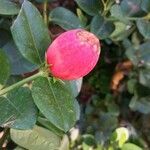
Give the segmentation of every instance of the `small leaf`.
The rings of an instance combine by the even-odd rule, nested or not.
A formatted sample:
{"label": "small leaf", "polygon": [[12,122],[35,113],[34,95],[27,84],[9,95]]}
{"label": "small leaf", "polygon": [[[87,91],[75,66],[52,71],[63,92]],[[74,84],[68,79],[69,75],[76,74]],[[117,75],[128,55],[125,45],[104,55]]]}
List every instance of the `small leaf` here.
{"label": "small leaf", "polygon": [[97,15],[100,11],[102,5],[100,1],[101,0],[75,0],[75,1],[83,11],[84,11],[88,14],[92,16]]}
{"label": "small leaf", "polygon": [[150,21],[146,20],[144,20],[140,19],[136,21],[137,26],[139,31],[146,39],[150,39]]}
{"label": "small leaf", "polygon": [[150,104],[149,100],[150,102],[150,97],[147,97],[139,98],[136,96],[134,96],[131,101],[129,105],[130,109],[134,111],[139,111],[141,113],[146,114],[150,113]]}
{"label": "small leaf", "polygon": [[76,105],[75,100],[72,94],[68,88],[64,83],[61,83],[58,81],[54,83],[53,81],[47,78],[41,77],[34,81],[32,88],[32,95],[35,103],[39,109],[48,120],[58,128],[66,132],[67,131],[74,125],[77,119]]}
{"label": "small leaf", "polygon": [[110,22],[104,19],[102,16],[98,15],[94,17],[91,23],[91,32],[92,32],[101,39],[103,39],[108,38],[115,29],[115,26]]}
{"label": "small leaf", "polygon": [[18,14],[19,10],[19,6],[18,8],[17,4],[14,3],[9,0],[0,0],[0,14],[5,15],[14,15]]}
{"label": "small leaf", "polygon": [[45,54],[46,49],[47,49],[50,43],[50,38],[48,32],[48,30],[45,25],[43,21],[42,17],[36,7],[29,2],[30,1],[25,0],[22,5],[21,11],[20,12],[17,18],[11,28],[12,34],[15,42],[18,48],[18,49],[25,58],[35,64],[40,64],[43,62]]}
{"label": "small leaf", "polygon": [[143,150],[143,149],[136,145],[131,143],[127,143],[125,144],[124,144],[121,150]]}
{"label": "small leaf", "polygon": [[121,22],[116,22],[114,23],[115,25],[115,29],[113,33],[112,33],[110,37],[111,37],[112,40],[116,41],[120,41],[124,39],[130,35],[132,33],[133,29],[131,28],[130,27],[127,31],[127,25]]}
{"label": "small leaf", "polygon": [[31,130],[21,130],[11,129],[10,131],[11,139],[20,146],[27,149],[38,150],[55,150],[59,148],[60,144],[60,137],[56,135],[52,132],[44,128],[37,126],[36,126]]}
{"label": "small leaf", "polygon": [[11,74],[13,75],[17,75],[26,73],[31,72],[37,69],[38,67],[38,66],[31,63],[23,57],[19,51],[18,51],[16,46],[15,45],[13,41],[9,41],[3,48],[6,54],[9,59],[11,67]]}
{"label": "small leaf", "polygon": [[79,28],[82,28],[81,22],[80,21],[75,14],[67,9],[66,9],[62,7],[58,7],[54,9],[50,12],[49,17],[50,22],[52,22],[60,26],[64,29],[67,30]]}
{"label": "small leaf", "polygon": [[123,13],[121,9],[120,5],[118,5],[116,4],[112,6],[110,12],[111,12],[111,16],[121,21],[121,22],[128,23],[128,19]]}
{"label": "small leaf", "polygon": [[14,90],[9,93],[8,93],[7,97],[0,97],[0,113],[1,111],[0,124],[2,126],[11,126],[12,128],[23,129],[28,129],[33,127],[36,121],[37,111],[37,110],[33,102],[33,101],[30,90],[28,88],[22,87],[18,89],[16,89]]}
{"label": "small leaf", "polygon": [[142,44],[137,48],[131,47],[128,49],[127,48],[126,54],[128,58],[132,61],[135,66],[142,66],[148,68],[150,68],[150,49],[149,51],[150,47],[150,42],[149,41]]}
{"label": "small leaf", "polygon": [[118,128],[115,130],[116,136],[117,134],[116,141],[118,141],[119,148],[120,147],[122,147],[125,142],[129,139],[129,133],[128,129],[124,127],[119,127],[121,128]]}
{"label": "small leaf", "polygon": [[141,6],[144,11],[149,12],[150,12],[150,0],[142,0],[142,2]]}
{"label": "small leaf", "polygon": [[121,5],[120,3],[121,9],[122,11],[125,16],[134,17],[141,17],[147,14],[142,10],[141,5],[141,0],[131,0],[133,1],[129,0],[122,0]]}
{"label": "small leaf", "polygon": [[0,50],[0,69],[1,67],[0,72],[0,89],[2,89],[4,85],[5,85],[7,80],[8,80],[10,73],[10,67],[9,62],[5,54],[2,50],[1,48]]}
{"label": "small leaf", "polygon": [[139,82],[143,85],[149,88],[150,88],[150,69],[142,69],[141,71],[140,69],[139,78]]}

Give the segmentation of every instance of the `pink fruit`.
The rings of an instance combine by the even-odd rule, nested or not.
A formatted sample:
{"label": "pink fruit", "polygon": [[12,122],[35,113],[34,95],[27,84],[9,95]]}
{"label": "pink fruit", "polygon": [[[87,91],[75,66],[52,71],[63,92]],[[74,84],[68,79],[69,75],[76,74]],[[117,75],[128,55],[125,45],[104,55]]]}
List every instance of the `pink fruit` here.
{"label": "pink fruit", "polygon": [[74,29],[76,30],[72,30],[65,32],[55,39],[51,45],[49,47],[46,53],[47,64],[48,63],[50,67],[50,71],[54,77],[56,77],[65,80],[70,80],[77,79],[86,75],[93,69],[97,62],[100,54],[100,46],[99,39],[93,34],[82,29]]}

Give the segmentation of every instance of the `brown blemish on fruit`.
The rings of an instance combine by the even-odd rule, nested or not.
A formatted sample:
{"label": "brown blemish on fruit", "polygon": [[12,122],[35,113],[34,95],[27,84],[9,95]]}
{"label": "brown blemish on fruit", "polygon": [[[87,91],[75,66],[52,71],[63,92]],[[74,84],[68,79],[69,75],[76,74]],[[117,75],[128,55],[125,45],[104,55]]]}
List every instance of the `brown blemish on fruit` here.
{"label": "brown blemish on fruit", "polygon": [[96,51],[99,55],[100,52],[99,41],[97,37],[93,34],[83,30],[81,30],[77,32],[77,36],[79,39],[81,43],[81,45],[89,43],[87,44],[91,44],[89,45],[93,46],[95,53]]}

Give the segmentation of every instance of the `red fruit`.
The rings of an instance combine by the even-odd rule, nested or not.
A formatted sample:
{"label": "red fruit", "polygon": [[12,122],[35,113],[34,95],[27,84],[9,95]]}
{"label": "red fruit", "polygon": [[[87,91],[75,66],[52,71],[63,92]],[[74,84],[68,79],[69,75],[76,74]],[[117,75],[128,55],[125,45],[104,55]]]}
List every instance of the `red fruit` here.
{"label": "red fruit", "polygon": [[47,62],[50,66],[50,71],[54,77],[56,77],[65,80],[70,80],[77,79],[86,75],[93,69],[97,62],[100,54],[100,44],[98,38],[93,34],[84,30],[80,29],[74,29],[76,30],[72,30],[65,32],[55,39],[48,49],[46,55]]}

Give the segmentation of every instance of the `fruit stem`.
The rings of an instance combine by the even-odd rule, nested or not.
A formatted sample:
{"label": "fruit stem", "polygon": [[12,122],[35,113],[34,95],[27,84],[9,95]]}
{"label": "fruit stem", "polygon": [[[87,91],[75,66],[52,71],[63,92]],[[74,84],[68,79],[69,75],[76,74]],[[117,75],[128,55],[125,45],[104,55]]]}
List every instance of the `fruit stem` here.
{"label": "fruit stem", "polygon": [[17,88],[25,84],[26,83],[31,81],[41,76],[44,76],[44,72],[42,71],[38,72],[38,73],[33,75],[18,82],[12,85],[1,90],[0,91],[0,96],[1,96],[14,89],[15,88]]}
{"label": "fruit stem", "polygon": [[47,26],[48,26],[48,22],[47,13],[47,0],[45,0],[44,3],[43,8],[43,12],[44,22],[46,25]]}

